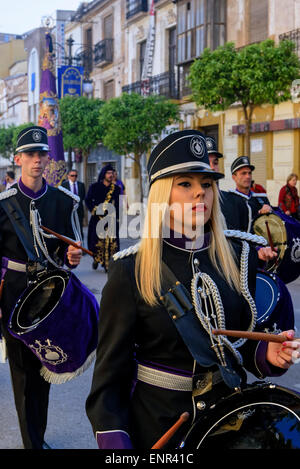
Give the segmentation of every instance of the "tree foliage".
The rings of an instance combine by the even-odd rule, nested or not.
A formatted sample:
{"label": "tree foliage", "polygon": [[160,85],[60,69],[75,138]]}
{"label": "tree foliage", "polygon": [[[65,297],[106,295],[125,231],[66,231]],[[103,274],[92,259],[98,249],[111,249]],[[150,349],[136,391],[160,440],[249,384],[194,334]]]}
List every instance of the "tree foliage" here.
{"label": "tree foliage", "polygon": [[136,163],[139,170],[139,174],[141,191],[141,198],[143,197],[141,175],[141,159],[142,155],[150,150],[154,142],[168,125],[179,120],[179,114],[178,105],[167,99],[161,96],[153,95],[145,97],[135,93],[128,94],[124,93],[119,97],[110,99],[100,109],[99,121],[103,134],[103,145],[121,155],[125,155],[133,159]]}
{"label": "tree foliage", "polygon": [[212,111],[225,110],[235,103],[239,103],[243,108],[246,126],[246,139],[245,146],[246,154],[250,157],[250,130],[254,108],[263,104],[278,104],[291,98],[291,89],[292,81],[298,78],[300,74],[300,62],[294,51],[294,43],[290,41],[282,41],[277,45],[269,39],[260,43],[252,44],[237,50],[232,42],[219,47],[215,50],[205,49],[201,57],[194,62],[191,67],[189,78],[194,100],[196,104]]}
{"label": "tree foliage", "polygon": [[26,123],[18,126],[12,125],[6,127],[0,127],[0,154],[9,160],[14,153],[17,143],[17,136],[23,129],[33,125],[32,123]]}
{"label": "tree foliage", "polygon": [[85,155],[101,141],[101,130],[98,119],[100,109],[103,103],[100,99],[90,99],[86,97],[74,97],[66,96],[60,100],[59,104],[61,117],[64,148],[80,149]]}
{"label": "tree foliage", "polygon": [[64,150],[77,150],[82,151],[84,168],[84,180],[87,185],[87,161],[89,152],[98,145],[101,140],[102,133],[98,118],[99,116],[99,111],[103,103],[100,99],[90,99],[84,96],[82,97],[73,97],[67,96],[63,98],[59,102],[62,127]]}

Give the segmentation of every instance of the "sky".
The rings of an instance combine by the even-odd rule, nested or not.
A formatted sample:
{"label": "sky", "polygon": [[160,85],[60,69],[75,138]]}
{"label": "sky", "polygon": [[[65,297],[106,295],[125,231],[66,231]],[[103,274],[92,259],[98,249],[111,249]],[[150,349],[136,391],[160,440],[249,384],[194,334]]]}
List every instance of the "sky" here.
{"label": "sky", "polygon": [[0,33],[22,34],[32,29],[42,26],[41,19],[45,16],[50,16],[54,19],[56,10],[76,10],[79,6],[82,0],[0,0]]}

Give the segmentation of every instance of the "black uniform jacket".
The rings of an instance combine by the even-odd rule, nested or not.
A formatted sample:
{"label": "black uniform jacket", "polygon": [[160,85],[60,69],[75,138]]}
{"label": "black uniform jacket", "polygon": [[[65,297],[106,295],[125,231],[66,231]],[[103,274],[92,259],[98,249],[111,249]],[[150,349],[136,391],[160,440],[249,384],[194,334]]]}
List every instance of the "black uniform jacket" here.
{"label": "black uniform jacket", "polygon": [[266,195],[266,194],[255,193],[251,191],[248,196],[238,191],[231,190],[233,191],[221,191],[220,204],[221,202],[221,209],[225,219],[228,229],[238,230],[248,232],[250,232],[252,228],[252,224],[259,214],[258,213],[264,204],[271,205]]}
{"label": "black uniform jacket", "polygon": [[[142,300],[137,289],[134,275],[135,254],[111,262],[107,283],[103,290],[100,307],[99,330],[99,342],[91,391],[87,400],[86,409],[100,448],[129,448],[129,437],[135,449],[149,449],[175,422],[184,411],[190,412],[190,419],[175,436],[179,438],[187,429],[193,420],[198,418],[196,402],[204,396],[193,397],[192,392],[168,390],[139,381],[133,386],[135,374],[136,361],[162,369],[184,374],[193,375],[207,370],[195,365],[194,359],[182,339],[166,310],[163,306],[151,307]],[[163,246],[163,259],[178,279],[190,290],[193,273],[193,262],[196,257],[199,261],[200,270],[209,274],[215,281],[219,289],[224,307],[226,322],[226,328],[244,330],[248,328],[251,317],[249,305],[244,298],[228,286],[221,275],[217,273],[210,260],[207,249],[196,251],[183,250],[164,241]],[[255,362],[256,349],[259,344],[255,341],[247,341],[239,350],[243,357],[245,367],[257,376],[262,376]],[[254,295],[257,258],[256,250],[251,247],[249,255],[248,284],[251,294]],[[234,240],[232,244],[239,260],[241,250],[241,240]],[[237,366],[237,371],[243,375],[242,369]],[[169,444],[175,448],[174,441]],[[228,392],[229,388],[223,385]]]}
{"label": "black uniform jacket", "polygon": [[[56,188],[46,185],[43,192],[39,197],[34,199],[35,205],[39,212],[42,224],[58,233],[74,239],[74,235],[71,223],[71,214],[73,207],[73,199],[67,194]],[[0,256],[16,261],[27,262],[28,257],[26,252],[2,206],[0,201]],[[13,270],[7,270],[4,280],[4,284],[1,301],[1,306],[4,323],[8,321],[13,308],[22,292],[27,288],[27,275],[22,272],[18,272]],[[68,247],[64,242],[57,239],[47,239],[46,244],[50,257],[63,265],[65,258],[65,254]],[[29,220],[29,208],[32,198],[21,191],[19,185],[15,184],[13,188],[17,189],[17,194],[14,196],[17,200],[26,218]]]}

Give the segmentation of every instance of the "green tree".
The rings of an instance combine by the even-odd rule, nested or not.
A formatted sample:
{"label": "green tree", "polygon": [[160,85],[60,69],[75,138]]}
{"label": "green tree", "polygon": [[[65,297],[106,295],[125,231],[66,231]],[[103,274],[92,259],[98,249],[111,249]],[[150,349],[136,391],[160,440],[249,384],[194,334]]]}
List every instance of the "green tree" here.
{"label": "green tree", "polygon": [[66,149],[80,150],[83,156],[84,170],[84,181],[87,185],[87,161],[89,153],[101,140],[102,131],[99,122],[99,111],[104,103],[98,99],[90,99],[86,97],[72,97],[66,96],[59,101],[62,126],[64,148]]}
{"label": "green tree", "polygon": [[235,103],[240,104],[243,110],[245,122],[245,154],[250,157],[250,132],[254,108],[263,104],[278,104],[291,98],[291,91],[292,81],[299,77],[300,67],[300,62],[294,51],[294,44],[290,41],[282,41],[276,46],[273,40],[269,39],[260,43],[249,45],[237,50],[232,42],[219,47],[215,50],[205,49],[201,57],[194,62],[191,67],[189,77],[194,100],[196,104],[212,111],[225,110]]}
{"label": "green tree", "polygon": [[[17,144],[17,135],[24,129],[34,124],[31,123],[26,123],[18,126],[12,125],[6,127],[0,127],[0,153],[4,158],[10,159],[14,154],[15,149]],[[12,165],[14,162],[12,159]]]}
{"label": "green tree", "polygon": [[179,114],[178,105],[160,96],[152,95],[145,97],[135,93],[128,94],[124,93],[119,97],[110,99],[100,109],[99,123],[103,131],[103,144],[120,155],[124,155],[134,160],[137,166],[140,185],[141,201],[143,201],[143,192],[141,166],[141,159],[142,155],[150,150],[155,140],[167,126],[173,122],[179,121]]}
{"label": "green tree", "polygon": [[13,125],[11,125],[6,128],[7,127],[1,127],[0,130],[0,153],[3,157],[8,159],[12,156],[14,151],[13,141],[13,137],[14,129],[17,128]]}

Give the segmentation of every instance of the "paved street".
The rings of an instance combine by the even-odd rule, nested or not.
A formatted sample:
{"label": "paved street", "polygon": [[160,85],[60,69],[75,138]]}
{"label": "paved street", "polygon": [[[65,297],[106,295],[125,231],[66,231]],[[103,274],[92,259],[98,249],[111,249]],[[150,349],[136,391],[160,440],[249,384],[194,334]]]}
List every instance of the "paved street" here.
{"label": "paved street", "polygon": [[[94,449],[96,446],[90,424],[85,413],[85,401],[90,389],[93,367],[92,365],[83,375],[67,383],[59,385],[51,385],[48,425],[46,435],[46,440],[53,449]],[[8,365],[0,363],[1,412],[0,417],[0,449],[21,449],[22,445],[12,395]],[[91,258],[87,255],[82,258],[81,266],[77,269],[77,274],[81,281],[87,285],[99,299],[103,285],[106,280],[106,275],[101,268],[94,272],[91,267]],[[282,378],[274,380],[285,386],[300,390],[300,365],[296,365]],[[300,278],[288,286],[294,301],[297,327],[300,332]],[[135,244],[135,240],[121,242],[121,249],[131,244]]]}

